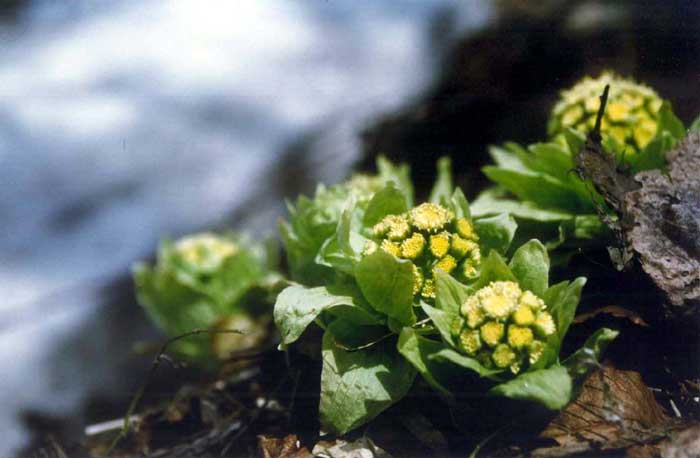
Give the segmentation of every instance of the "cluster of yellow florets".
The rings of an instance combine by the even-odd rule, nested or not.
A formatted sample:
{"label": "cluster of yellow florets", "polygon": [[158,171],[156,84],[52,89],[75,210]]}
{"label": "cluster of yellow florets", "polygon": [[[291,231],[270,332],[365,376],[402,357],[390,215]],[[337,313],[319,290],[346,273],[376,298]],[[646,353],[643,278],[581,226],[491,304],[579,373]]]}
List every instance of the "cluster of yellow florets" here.
{"label": "cluster of yellow florets", "polygon": [[469,279],[474,278],[477,274],[477,268],[481,260],[481,253],[477,243],[478,238],[470,221],[465,218],[456,218],[454,213],[440,205],[429,203],[424,203],[403,214],[386,216],[372,228],[372,235],[375,241],[369,242],[363,254],[368,254],[379,248],[397,257],[413,261],[414,271],[414,296],[419,294],[426,299],[433,299],[435,295],[434,273],[439,269],[447,273]]}
{"label": "cluster of yellow florets", "polygon": [[228,258],[236,254],[240,248],[232,241],[226,238],[209,233],[201,233],[182,238],[174,246],[176,255],[180,257],[184,262],[195,268],[203,270],[216,270]]}
{"label": "cluster of yellow florets", "polygon": [[586,77],[570,89],[562,91],[560,99],[553,109],[549,124],[549,135],[555,135],[570,127],[587,134],[594,126],[600,103],[599,97],[602,93],[606,85],[610,85],[609,95],[604,116],[601,121],[601,133],[603,137],[609,136],[622,146],[627,146],[631,151],[636,152],[645,147],[656,135],[659,122],[659,111],[663,101],[653,89],[607,71],[596,78]]}
{"label": "cluster of yellow florets", "polygon": [[542,300],[530,291],[522,291],[518,284],[510,281],[496,281],[479,290],[461,305],[460,312],[461,318],[456,319],[453,328],[453,334],[457,339],[460,349],[469,356],[477,357],[486,367],[509,368],[514,375],[519,372],[524,364],[534,364],[540,357],[544,349],[544,340],[555,332],[556,328],[552,317],[546,310],[546,305]]}

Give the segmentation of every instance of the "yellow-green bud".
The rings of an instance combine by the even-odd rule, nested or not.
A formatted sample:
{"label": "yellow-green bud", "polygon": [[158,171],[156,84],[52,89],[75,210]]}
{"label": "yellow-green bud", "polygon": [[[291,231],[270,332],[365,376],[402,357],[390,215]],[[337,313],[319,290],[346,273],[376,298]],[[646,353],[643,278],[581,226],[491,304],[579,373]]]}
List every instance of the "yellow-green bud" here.
{"label": "yellow-green bud", "polygon": [[533,364],[539,360],[543,353],[545,348],[545,343],[538,340],[534,340],[529,347],[529,364]]}
{"label": "yellow-green bud", "polygon": [[388,253],[393,255],[400,258],[401,252],[400,246],[395,243],[387,239],[384,239],[381,244],[381,249]]}
{"label": "yellow-green bud", "polygon": [[508,317],[515,308],[515,304],[512,299],[503,294],[492,294],[481,301],[483,309],[488,316],[495,319],[504,319]]}
{"label": "yellow-green bud", "polygon": [[455,317],[452,322],[451,324],[450,331],[452,336],[454,337],[458,337],[462,330],[464,326],[464,321],[459,317]]}
{"label": "yellow-green bud", "polygon": [[424,203],[410,210],[410,216],[411,222],[416,229],[427,232],[436,233],[445,227],[445,226],[454,216],[449,210],[439,205],[431,203]]}
{"label": "yellow-green bud", "polygon": [[525,304],[521,304],[515,311],[512,316],[514,323],[521,326],[527,326],[532,325],[535,321],[535,315],[533,312],[531,307]]}
{"label": "yellow-green bud", "polygon": [[475,356],[480,349],[482,345],[480,336],[479,331],[473,330],[463,330],[459,336],[459,342],[462,348],[467,354],[471,356]]}
{"label": "yellow-green bud", "polygon": [[458,235],[465,239],[470,240],[477,241],[478,237],[470,221],[465,218],[458,218],[455,224],[455,229]]}
{"label": "yellow-green bud", "polygon": [[401,243],[401,254],[404,258],[413,260],[421,256],[423,252],[426,243],[423,235],[418,232],[414,233],[408,238]]}
{"label": "yellow-green bud", "polygon": [[386,235],[391,240],[397,241],[406,238],[410,232],[410,226],[407,219],[404,215],[386,215],[378,225],[380,225],[382,230],[382,235]]}
{"label": "yellow-green bud", "polygon": [[509,325],[507,333],[507,341],[510,346],[515,349],[521,350],[529,346],[533,342],[534,338],[533,333],[531,329],[527,327],[523,327],[515,325]]}
{"label": "yellow-green bud", "polygon": [[438,234],[432,235],[430,236],[429,245],[430,252],[437,258],[439,259],[445,256],[448,252],[450,248],[450,240],[448,232],[443,232]]}
{"label": "yellow-green bud", "polygon": [[378,246],[375,242],[371,241],[367,241],[363,249],[362,254],[363,256],[367,256],[373,253],[377,250]]}
{"label": "yellow-green bud", "polygon": [[460,312],[462,316],[466,318],[466,322],[469,327],[474,329],[478,327],[484,320],[485,316],[482,310],[479,306],[478,299],[476,296],[471,296],[465,303],[461,305]]}
{"label": "yellow-green bud", "polygon": [[472,242],[464,239],[457,234],[453,234],[450,241],[450,247],[449,252],[457,259],[461,259],[467,255],[471,249]]}
{"label": "yellow-green bud", "polygon": [[465,278],[470,279],[476,278],[478,275],[478,271],[471,260],[469,259],[462,263],[462,267],[461,268],[462,274]]}
{"label": "yellow-green bud", "polygon": [[202,269],[209,270],[215,270],[228,258],[236,254],[240,248],[231,240],[209,233],[202,233],[185,237],[179,240],[174,246],[176,252],[185,262]]}
{"label": "yellow-green bud", "polygon": [[516,360],[516,354],[508,345],[504,344],[499,344],[494,350],[492,354],[492,359],[497,368],[506,368],[512,365]]}
{"label": "yellow-green bud", "polygon": [[436,263],[433,269],[433,274],[439,269],[449,274],[457,267],[457,263],[455,259],[450,255],[446,255]]}
{"label": "yellow-green bud", "polygon": [[432,279],[426,279],[424,282],[423,287],[421,292],[421,296],[427,299],[434,299],[436,294],[435,291],[435,287],[434,280]]}
{"label": "yellow-green bud", "polygon": [[424,278],[421,269],[414,265],[412,265],[413,269],[413,294],[414,296],[420,292],[423,286]]}
{"label": "yellow-green bud", "polygon": [[540,312],[537,316],[534,325],[534,327],[537,333],[542,336],[550,336],[555,332],[556,328],[552,317],[549,313],[545,312]]}
{"label": "yellow-green bud", "polygon": [[503,338],[504,334],[504,324],[499,322],[494,321],[490,321],[482,325],[480,329],[480,333],[482,341],[488,345],[492,347],[497,345]]}
{"label": "yellow-green bud", "polygon": [[526,291],[522,293],[519,299],[519,303],[522,305],[526,305],[530,307],[533,311],[541,310],[545,308],[544,302],[530,291]]}

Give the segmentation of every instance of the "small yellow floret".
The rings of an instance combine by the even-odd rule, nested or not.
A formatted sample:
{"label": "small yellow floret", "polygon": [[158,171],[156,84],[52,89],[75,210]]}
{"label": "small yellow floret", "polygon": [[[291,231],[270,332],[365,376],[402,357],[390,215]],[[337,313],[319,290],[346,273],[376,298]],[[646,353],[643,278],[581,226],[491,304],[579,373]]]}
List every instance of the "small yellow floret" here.
{"label": "small yellow floret", "polygon": [[455,229],[458,235],[460,235],[462,238],[475,241],[478,240],[478,236],[474,230],[473,225],[465,218],[458,218],[455,224]]}
{"label": "small yellow floret", "polygon": [[459,338],[459,342],[461,347],[467,354],[471,356],[475,356],[480,349],[482,345],[480,336],[479,331],[473,330],[465,330],[460,333]]}
{"label": "small yellow floret", "polygon": [[414,227],[419,230],[435,233],[444,228],[444,227],[454,216],[445,208],[439,205],[430,203],[424,203],[410,210],[410,215],[411,221]]}
{"label": "small yellow floret", "polygon": [[410,226],[407,219],[404,215],[388,215],[381,221],[387,226],[386,236],[390,239],[395,241],[404,239],[410,232]]}
{"label": "small yellow floret", "polygon": [[534,338],[533,333],[531,329],[527,327],[523,327],[515,325],[509,325],[507,333],[507,339],[508,343],[511,347],[515,349],[520,350],[528,346],[533,342]]}
{"label": "small yellow floret", "polygon": [[402,257],[413,260],[419,257],[423,252],[425,245],[425,239],[423,235],[416,232],[412,236],[405,240],[401,244],[401,253]]}
{"label": "small yellow floret", "polygon": [[519,304],[528,306],[535,311],[544,309],[545,305],[543,301],[529,290],[523,292],[519,299]]}
{"label": "small yellow floret", "polygon": [[497,281],[490,284],[496,294],[500,294],[505,296],[514,302],[517,302],[522,293],[521,289],[517,283],[510,281]]}
{"label": "small yellow floret", "polygon": [[[606,113],[612,122],[617,122],[626,120],[630,113],[629,107],[625,104],[621,102],[613,102],[608,104],[606,108]],[[564,121],[562,122],[565,124],[571,124]]]}
{"label": "small yellow floret", "polygon": [[381,245],[381,249],[388,253],[398,257],[401,255],[401,250],[399,246],[395,243],[387,239],[386,239],[382,241]]}
{"label": "small yellow floret", "polygon": [[513,314],[512,318],[515,323],[521,326],[528,326],[533,324],[535,320],[535,315],[533,312],[531,307],[524,304],[520,304]]}
{"label": "small yellow floret", "polygon": [[546,337],[551,335],[555,332],[556,328],[552,317],[548,312],[542,312],[537,315],[534,325],[535,330],[541,335]]}
{"label": "small yellow floret", "polygon": [[480,334],[483,342],[492,347],[497,345],[502,339],[504,335],[504,324],[499,322],[494,321],[490,321],[481,326],[480,330]]}
{"label": "small yellow floret", "polygon": [[462,263],[462,274],[465,278],[470,279],[476,278],[478,275],[478,271],[474,266],[472,260],[468,260]]}
{"label": "small yellow floret", "polygon": [[544,352],[545,346],[544,342],[536,340],[530,344],[529,349],[529,364],[533,364],[537,362]]}
{"label": "small yellow floret", "polygon": [[426,279],[424,282],[423,287],[421,292],[421,296],[427,299],[434,299],[435,297],[435,289],[434,280],[432,279]]}
{"label": "small yellow floret", "polygon": [[505,368],[511,366],[516,360],[516,354],[508,345],[504,344],[499,344],[495,349],[492,354],[492,359],[495,365],[499,368]]}
{"label": "small yellow floret", "polygon": [[433,268],[434,273],[439,269],[449,274],[456,268],[457,264],[456,260],[450,255],[446,255],[435,264]]}
{"label": "small yellow floret", "polygon": [[454,337],[458,337],[464,327],[464,322],[462,318],[460,317],[455,317],[452,322],[451,324],[450,331],[452,336]]}
{"label": "small yellow floret", "polygon": [[512,299],[503,294],[493,294],[482,300],[482,306],[487,315],[496,319],[503,319],[507,318],[515,307],[515,304]]}
{"label": "small yellow floret", "polygon": [[362,254],[363,256],[367,256],[373,253],[377,250],[378,246],[375,242],[371,241],[367,241],[363,249]]}
{"label": "small yellow floret", "polygon": [[430,236],[429,245],[430,252],[438,259],[444,257],[448,252],[450,247],[450,243],[449,234],[445,232],[441,232],[443,233],[432,235]]}
{"label": "small yellow floret", "polygon": [[175,249],[185,262],[192,264],[204,269],[217,269],[225,259],[238,253],[238,246],[233,242],[210,233],[202,233],[184,237],[175,244]]}

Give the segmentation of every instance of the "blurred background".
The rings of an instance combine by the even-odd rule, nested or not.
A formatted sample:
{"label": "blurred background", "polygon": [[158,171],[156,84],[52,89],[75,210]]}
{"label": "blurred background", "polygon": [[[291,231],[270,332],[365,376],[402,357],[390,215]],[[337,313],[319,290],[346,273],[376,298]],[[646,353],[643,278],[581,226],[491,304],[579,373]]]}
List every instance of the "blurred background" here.
{"label": "blurred background", "polygon": [[89,423],[118,417],[151,361],[132,354],[133,343],[157,336],[134,301],[128,273],[131,263],[152,256],[159,239],[211,227],[232,227],[260,235],[274,235],[285,197],[312,191],[317,181],[332,183],[347,175],[353,166],[370,167],[379,152],[411,163],[417,183],[430,183],[434,159],[449,153],[472,196],[482,179],[477,168],[486,161],[486,144],[507,140],[528,141],[544,136],[546,115],[559,90],[583,76],[609,67],[655,86],[686,123],[700,111],[700,11],[695,0],[575,1],[475,0],[391,1],[290,0],[212,1],[0,0],[0,366],[0,456],[10,456],[47,430],[73,435]]}

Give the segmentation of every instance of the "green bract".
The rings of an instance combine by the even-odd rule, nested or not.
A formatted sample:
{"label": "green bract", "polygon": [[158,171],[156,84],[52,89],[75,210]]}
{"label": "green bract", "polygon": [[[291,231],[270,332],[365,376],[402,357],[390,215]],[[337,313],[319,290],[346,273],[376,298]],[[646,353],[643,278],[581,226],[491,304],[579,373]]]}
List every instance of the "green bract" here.
{"label": "green bract", "polygon": [[551,409],[560,409],[570,401],[575,384],[594,365],[606,345],[617,335],[615,331],[604,329],[597,332],[582,349],[560,363],[559,354],[562,341],[573,319],[585,279],[579,278],[572,282],[563,282],[552,286],[548,285],[549,258],[545,248],[538,240],[532,240],[517,249],[508,265],[498,253],[493,251],[484,259],[479,279],[474,284],[466,285],[441,272],[437,275],[437,298],[435,308],[423,302],[422,307],[440,333],[441,341],[419,334],[415,329],[403,328],[399,342],[399,349],[432,386],[448,396],[455,389],[464,389],[464,378],[454,374],[454,368],[462,368],[493,381],[489,394],[537,402]]}
{"label": "green bract", "polygon": [[395,166],[380,156],[377,162],[379,173],[375,175],[356,175],[344,183],[329,187],[319,184],[312,200],[302,195],[295,203],[288,202],[289,220],[280,222],[280,230],[292,279],[306,284],[323,284],[325,276],[332,275],[329,269],[316,263],[315,260],[323,243],[335,232],[341,215],[349,200],[353,199],[359,209],[364,209],[375,192],[381,189],[391,180],[404,192],[409,205],[412,201],[412,187],[406,165]]}
{"label": "green bract", "polygon": [[217,235],[210,233],[202,233],[185,237],[174,243],[167,240],[162,242],[154,266],[140,262],[132,268],[138,301],[147,311],[152,320],[169,336],[177,336],[196,329],[227,328],[250,331],[245,338],[231,335],[228,339],[214,339],[215,348],[211,348],[209,336],[197,336],[175,342],[175,350],[183,356],[204,362],[213,355],[221,354],[223,342],[228,342],[229,347],[237,343],[251,344],[251,336],[255,336],[256,316],[266,311],[260,308],[265,302],[261,288],[275,282],[279,277],[272,269],[275,261],[272,251],[261,245],[252,243],[247,239],[229,234]]}
{"label": "green bract", "polygon": [[[307,326],[314,321],[324,329],[320,416],[324,430],[343,433],[368,421],[405,395],[413,382],[416,372],[412,364],[400,355],[396,347],[398,334],[404,329],[420,328],[429,320],[420,305],[441,300],[435,293],[437,275],[443,274],[455,281],[475,281],[482,269],[481,256],[506,252],[515,233],[516,225],[511,217],[506,214],[472,220],[469,206],[461,190],[453,187],[449,160],[439,161],[439,177],[428,202],[413,207],[409,185],[389,178],[387,184],[367,198],[350,193],[345,201],[336,226],[320,244],[314,263],[327,269],[326,274],[311,280],[308,285],[296,284],[288,287],[278,296],[274,312],[275,322],[281,333],[283,347],[296,341]],[[310,227],[304,221],[296,220],[298,227]]]}
{"label": "green bract", "polygon": [[604,149],[617,156],[619,162],[630,168],[631,172],[665,167],[665,155],[685,134],[684,127],[671,111],[669,103],[660,99],[653,90],[605,72],[597,79],[586,78],[572,89],[562,92],[561,99],[554,109],[549,122],[550,140],[525,147],[512,143],[489,149],[495,165],[484,167],[483,171],[497,186],[483,192],[472,204],[472,212],[476,215],[488,215],[507,211],[519,219],[521,242],[532,236],[547,241],[548,248],[561,248],[564,255],[568,248],[602,247],[609,243],[611,234],[598,215],[598,211],[605,208],[603,199],[589,182],[583,182],[575,172],[575,157],[583,146],[586,133],[593,128],[601,94],[606,84],[610,84],[610,96],[601,128]]}

